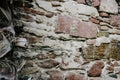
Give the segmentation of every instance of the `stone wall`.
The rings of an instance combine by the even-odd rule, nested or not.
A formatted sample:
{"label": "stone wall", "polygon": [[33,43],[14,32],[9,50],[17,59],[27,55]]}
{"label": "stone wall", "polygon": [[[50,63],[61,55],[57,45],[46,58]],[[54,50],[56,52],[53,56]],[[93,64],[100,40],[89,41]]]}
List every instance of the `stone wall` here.
{"label": "stone wall", "polygon": [[120,80],[120,54],[120,15],[119,6],[120,4],[114,0],[36,0],[31,3],[31,4],[35,5],[31,8],[26,7],[22,8],[20,8],[22,11],[21,18],[23,25],[23,32],[20,33],[19,37],[22,38],[26,38],[28,42],[28,45],[24,46],[26,48],[20,48],[18,44],[14,50],[15,59],[16,57],[19,60],[23,59],[22,63],[24,63],[24,65],[19,73],[20,76],[24,78],[28,78],[34,80]]}

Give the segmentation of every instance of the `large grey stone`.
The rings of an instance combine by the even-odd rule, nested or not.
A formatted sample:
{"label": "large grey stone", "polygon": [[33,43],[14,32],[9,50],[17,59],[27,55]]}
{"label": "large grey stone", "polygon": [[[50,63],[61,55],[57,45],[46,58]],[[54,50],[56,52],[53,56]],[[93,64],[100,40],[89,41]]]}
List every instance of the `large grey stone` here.
{"label": "large grey stone", "polygon": [[118,13],[118,5],[116,1],[114,0],[101,0],[100,9],[100,11],[105,11],[106,12],[115,14]]}

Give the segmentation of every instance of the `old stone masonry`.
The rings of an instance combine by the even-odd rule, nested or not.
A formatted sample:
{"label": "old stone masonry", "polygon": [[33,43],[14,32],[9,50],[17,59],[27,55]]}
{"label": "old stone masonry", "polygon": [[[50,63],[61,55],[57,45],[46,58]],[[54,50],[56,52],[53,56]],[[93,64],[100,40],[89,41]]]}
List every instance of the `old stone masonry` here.
{"label": "old stone masonry", "polygon": [[[5,45],[8,51],[0,49],[0,58],[5,60],[0,63],[0,76],[2,75],[6,80],[10,79],[11,80],[120,80],[120,0],[24,0],[22,1],[18,0],[13,1],[14,9],[13,28],[6,29],[14,35],[14,38],[10,39],[5,35],[6,32],[0,34],[0,41],[1,39],[6,43],[0,43],[0,45]],[[15,68],[11,73],[10,70],[4,70],[8,67],[3,68],[3,65],[6,66],[6,60],[12,69]],[[5,71],[9,71],[6,74]],[[3,30],[7,30],[2,28]]]}

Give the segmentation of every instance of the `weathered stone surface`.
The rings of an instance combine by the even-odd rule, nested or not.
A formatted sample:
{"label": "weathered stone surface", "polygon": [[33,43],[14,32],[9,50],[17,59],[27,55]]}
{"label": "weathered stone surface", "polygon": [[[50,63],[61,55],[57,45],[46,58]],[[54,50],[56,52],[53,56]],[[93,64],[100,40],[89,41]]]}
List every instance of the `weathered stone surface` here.
{"label": "weathered stone surface", "polygon": [[97,37],[95,45],[98,46],[99,46],[103,43],[110,43],[111,41],[111,39],[107,37],[103,36],[98,38]]}
{"label": "weathered stone surface", "polygon": [[93,52],[94,56],[93,54],[94,58],[95,59],[99,59],[108,57],[107,56],[107,51],[109,44],[101,44],[100,46],[96,46],[94,49],[94,54]]}
{"label": "weathered stone surface", "polygon": [[97,25],[92,23],[93,22],[83,22],[75,18],[63,16],[59,16],[58,19],[58,23],[56,28],[55,31],[55,32],[59,33],[57,32],[61,32],[72,35],[73,36],[81,37],[88,38],[95,38],[97,35]]}
{"label": "weathered stone surface", "polygon": [[53,17],[54,13],[46,13],[45,16],[49,18]]}
{"label": "weathered stone surface", "polygon": [[60,71],[56,70],[52,70],[47,72],[50,76],[50,80],[64,80],[64,73]]}
{"label": "weathered stone surface", "polygon": [[70,35],[82,37],[87,38],[96,38],[97,30],[97,25],[90,22],[81,22],[83,23],[79,22],[78,25],[78,27],[76,31],[74,32],[75,29],[72,29]]}
{"label": "weathered stone surface", "polygon": [[89,45],[94,45],[96,41],[95,39],[90,39],[85,42]]}
{"label": "weathered stone surface", "polygon": [[108,32],[112,34],[120,34],[120,30],[114,29],[110,29]]}
{"label": "weathered stone surface", "polygon": [[85,0],[74,0],[77,1],[78,3],[85,4]]}
{"label": "weathered stone surface", "polygon": [[23,70],[19,73],[22,74],[26,75],[35,73],[40,69],[37,67],[29,67],[22,69]]}
{"label": "weathered stone surface", "polygon": [[96,8],[82,4],[79,4],[73,1],[69,1],[65,2],[62,6],[64,7],[65,11],[66,11],[73,15],[81,14],[82,15],[88,15],[95,16],[99,16],[99,14]]}
{"label": "weathered stone surface", "polygon": [[103,17],[108,17],[110,15],[108,13],[104,12],[100,12],[100,16]]}
{"label": "weathered stone surface", "polygon": [[68,72],[66,77],[65,80],[88,80],[86,79],[85,78],[83,75],[77,73],[69,72]]}
{"label": "weathered stone surface", "polygon": [[109,27],[105,26],[101,26],[99,27],[101,31],[105,31],[109,30]]}
{"label": "weathered stone surface", "polygon": [[104,68],[104,63],[102,62],[97,62],[93,64],[93,65],[88,72],[88,76],[93,77],[97,77],[101,76],[102,70],[103,66]]}
{"label": "weathered stone surface", "polygon": [[51,12],[55,12],[54,8],[53,8],[51,3],[43,0],[36,0],[36,2],[39,6],[40,7],[46,10],[47,11]]}
{"label": "weathered stone surface", "polygon": [[120,74],[120,66],[116,67],[114,67],[114,73],[116,74]]}
{"label": "weathered stone surface", "polygon": [[58,64],[59,66],[59,62],[57,62],[54,60],[48,60],[41,62],[37,63],[39,67],[46,68],[52,68],[57,66]]}
{"label": "weathered stone surface", "polygon": [[111,40],[115,40],[120,41],[120,35],[109,35],[109,37]]}
{"label": "weathered stone surface", "polygon": [[84,58],[89,59],[96,59],[107,58],[107,51],[109,44],[101,44],[100,46],[96,46],[90,45],[86,48],[83,49],[83,52]]}
{"label": "weathered stone surface", "polygon": [[87,80],[102,80],[102,78],[100,77],[89,77],[89,79]]}
{"label": "weathered stone surface", "polygon": [[109,36],[109,32],[104,31],[100,31],[99,33],[98,31],[98,35],[97,33],[98,37],[104,36],[107,37]]}
{"label": "weathered stone surface", "polygon": [[88,47],[84,48],[83,49],[83,57],[86,59],[93,59],[94,56],[93,55],[94,49],[93,51],[94,47],[93,45],[89,45]]}
{"label": "weathered stone surface", "polygon": [[119,27],[120,25],[120,15],[111,15],[110,19],[110,23],[111,25]]}
{"label": "weathered stone surface", "polygon": [[56,1],[52,1],[51,3],[53,7],[57,7],[60,6],[60,2]]}
{"label": "weathered stone surface", "polygon": [[94,23],[99,24],[101,22],[99,20],[93,17],[92,18],[91,16],[90,21]]}
{"label": "weathered stone surface", "polygon": [[110,52],[109,50],[110,54],[109,52],[109,58],[112,58],[118,60],[120,59],[120,56],[118,56],[120,52],[120,42],[116,42],[118,43],[111,43]]}
{"label": "weathered stone surface", "polygon": [[104,11],[110,13],[117,14],[118,12],[118,5],[116,1],[114,0],[101,0],[100,7],[100,11]]}
{"label": "weathered stone surface", "polygon": [[93,6],[99,6],[100,4],[100,0],[92,0],[93,2]]}
{"label": "weathered stone surface", "polygon": [[24,8],[24,11],[27,13],[35,15],[36,14],[40,15],[44,15],[45,13],[45,12],[38,10],[40,11],[30,8]]}
{"label": "weathered stone surface", "polygon": [[35,57],[37,57],[37,59],[42,60],[49,58],[44,54],[39,54]]}

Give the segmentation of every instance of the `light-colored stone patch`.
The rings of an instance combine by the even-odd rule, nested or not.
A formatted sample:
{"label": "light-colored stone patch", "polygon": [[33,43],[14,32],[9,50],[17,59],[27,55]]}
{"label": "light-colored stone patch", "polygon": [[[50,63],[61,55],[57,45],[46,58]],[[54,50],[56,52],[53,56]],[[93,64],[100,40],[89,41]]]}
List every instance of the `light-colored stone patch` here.
{"label": "light-colored stone patch", "polygon": [[110,13],[117,14],[118,12],[118,5],[115,0],[101,0],[100,9],[100,11],[104,11]]}
{"label": "light-colored stone patch", "polygon": [[41,8],[47,11],[51,12],[55,12],[55,9],[52,7],[51,3],[43,0],[36,0],[36,2],[39,6]]}
{"label": "light-colored stone patch", "polygon": [[78,4],[77,2],[71,1],[67,1],[69,2],[66,2],[61,6],[64,7],[64,11],[66,11],[70,13],[71,15],[75,15],[79,14],[84,15],[99,16],[99,14],[96,8],[88,6],[83,4]]}
{"label": "light-colored stone patch", "polygon": [[112,40],[116,40],[120,41],[120,35],[115,35],[117,34],[113,35],[109,35],[109,38]]}
{"label": "light-colored stone patch", "polygon": [[104,37],[97,38],[96,41],[95,45],[98,46],[100,46],[101,43],[110,43],[112,41],[108,38],[103,36]]}

